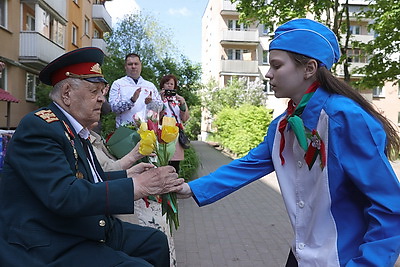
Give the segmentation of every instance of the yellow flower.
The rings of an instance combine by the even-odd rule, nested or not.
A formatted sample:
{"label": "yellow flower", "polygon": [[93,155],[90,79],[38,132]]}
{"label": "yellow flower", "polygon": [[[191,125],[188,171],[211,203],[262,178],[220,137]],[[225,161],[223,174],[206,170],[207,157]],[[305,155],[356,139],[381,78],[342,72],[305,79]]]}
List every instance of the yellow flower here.
{"label": "yellow flower", "polygon": [[176,122],[175,118],[169,117],[163,117],[162,126],[161,138],[164,142],[169,143],[173,141],[177,138],[179,132],[179,128],[176,126]]}
{"label": "yellow flower", "polygon": [[143,132],[148,130],[148,128],[147,123],[143,122],[142,122],[139,129],[138,128],[138,133],[141,134]]}
{"label": "yellow flower", "polygon": [[139,149],[139,153],[143,155],[148,155],[152,153],[155,149],[156,141],[157,139],[155,134],[154,131],[146,130],[142,130],[142,125],[141,128],[138,132],[139,132],[141,138],[140,143]]}

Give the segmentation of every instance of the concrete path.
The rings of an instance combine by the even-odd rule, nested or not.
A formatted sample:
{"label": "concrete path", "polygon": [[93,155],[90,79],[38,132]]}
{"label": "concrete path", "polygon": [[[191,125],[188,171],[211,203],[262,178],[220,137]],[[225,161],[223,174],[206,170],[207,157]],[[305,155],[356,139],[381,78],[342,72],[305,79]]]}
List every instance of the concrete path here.
{"label": "concrete path", "polygon": [[[177,255],[178,267],[218,267],[227,266],[232,267],[236,266],[251,267],[275,267],[284,266],[287,257],[292,236],[292,231],[279,189],[275,175],[271,174],[210,205],[199,208],[192,198],[179,201],[180,217],[180,228],[174,232],[174,241]],[[204,142],[194,141],[192,143],[201,161],[197,176],[200,177],[213,171],[222,165],[229,163],[231,159]],[[400,170],[400,163],[396,162],[393,166],[399,178]]]}

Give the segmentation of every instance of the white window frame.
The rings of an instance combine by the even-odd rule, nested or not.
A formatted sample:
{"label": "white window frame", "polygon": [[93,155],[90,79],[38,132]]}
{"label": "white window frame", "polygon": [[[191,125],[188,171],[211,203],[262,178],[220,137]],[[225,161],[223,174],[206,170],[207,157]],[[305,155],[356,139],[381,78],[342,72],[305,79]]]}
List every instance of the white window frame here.
{"label": "white window frame", "polygon": [[35,102],[36,100],[36,87],[39,83],[39,78],[38,76],[28,72],[26,74],[26,87],[25,85],[26,100],[29,101]]}
{"label": "white window frame", "polygon": [[384,98],[385,96],[383,87],[376,87],[374,88],[373,89],[373,97],[378,98]]}
{"label": "white window frame", "polygon": [[269,27],[265,24],[263,24],[262,33],[264,35],[268,35],[269,33]]}
{"label": "white window frame", "polygon": [[360,25],[350,25],[350,33],[353,35],[361,35],[362,33],[362,31],[360,30],[362,30]]}
{"label": "white window frame", "polygon": [[264,65],[269,64],[269,51],[267,50],[263,50],[262,53],[262,64]]}
{"label": "white window frame", "polygon": [[89,36],[89,28],[90,22],[89,18],[85,16],[84,23],[84,34],[88,36]]}
{"label": "white window frame", "polygon": [[98,39],[100,38],[100,32],[96,29],[94,29],[93,32],[93,38]]}
{"label": "white window frame", "polygon": [[229,19],[227,24],[228,28],[228,30],[235,31],[247,31],[249,27],[241,22],[240,24],[238,20],[235,20]]}
{"label": "white window frame", "polygon": [[74,25],[72,25],[71,34],[72,34],[71,36],[71,40],[72,44],[77,45],[78,35],[78,27]]}
{"label": "white window frame", "polygon": [[243,60],[243,54],[245,53],[249,53],[250,51],[246,49],[227,49],[227,56],[228,60]]}
{"label": "white window frame", "polygon": [[8,11],[7,13],[8,7],[8,1],[6,0],[0,0],[0,27],[2,27],[7,28],[8,26]]}
{"label": "white window frame", "polygon": [[36,29],[35,22],[36,24],[35,20],[36,21],[35,17],[30,14],[27,14],[26,19],[26,30],[29,31],[35,31]]}
{"label": "white window frame", "polygon": [[7,91],[6,89],[7,87],[7,74],[8,70],[6,67],[0,74],[0,88],[1,88]]}

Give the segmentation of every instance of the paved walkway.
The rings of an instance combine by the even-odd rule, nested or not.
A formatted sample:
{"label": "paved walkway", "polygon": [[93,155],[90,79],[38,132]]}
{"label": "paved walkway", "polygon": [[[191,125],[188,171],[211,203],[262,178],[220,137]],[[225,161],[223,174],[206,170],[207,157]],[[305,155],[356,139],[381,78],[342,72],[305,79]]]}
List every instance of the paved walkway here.
{"label": "paved walkway", "polygon": [[[271,174],[210,205],[199,208],[193,199],[179,200],[180,218],[180,228],[174,234],[174,239],[178,263],[178,267],[217,267],[227,266],[232,267],[236,266],[251,267],[275,267],[284,266],[289,251],[289,247],[292,237],[292,232],[288,217],[280,194],[275,175]],[[229,163],[231,159],[204,142],[196,141],[192,143],[201,161],[197,176],[200,177],[213,171],[220,166]],[[400,175],[400,163],[394,163],[396,174]]]}

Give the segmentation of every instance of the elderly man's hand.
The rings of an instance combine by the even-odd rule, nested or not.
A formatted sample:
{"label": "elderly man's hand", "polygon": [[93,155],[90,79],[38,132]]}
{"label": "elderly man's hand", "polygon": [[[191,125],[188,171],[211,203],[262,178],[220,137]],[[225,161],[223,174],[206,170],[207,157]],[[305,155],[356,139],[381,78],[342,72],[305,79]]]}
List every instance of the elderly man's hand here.
{"label": "elderly man's hand", "polygon": [[156,195],[163,194],[171,192],[177,192],[182,190],[182,185],[184,182],[184,178],[178,178],[178,174],[174,171],[176,170],[171,166],[162,166],[164,167],[154,168],[144,172],[133,179],[134,187],[134,199],[137,200],[150,195]]}
{"label": "elderly man's hand", "polygon": [[155,167],[153,164],[147,163],[142,163],[144,162],[137,164],[128,169],[127,170],[127,176],[130,177],[135,177],[141,174],[146,171]]}

